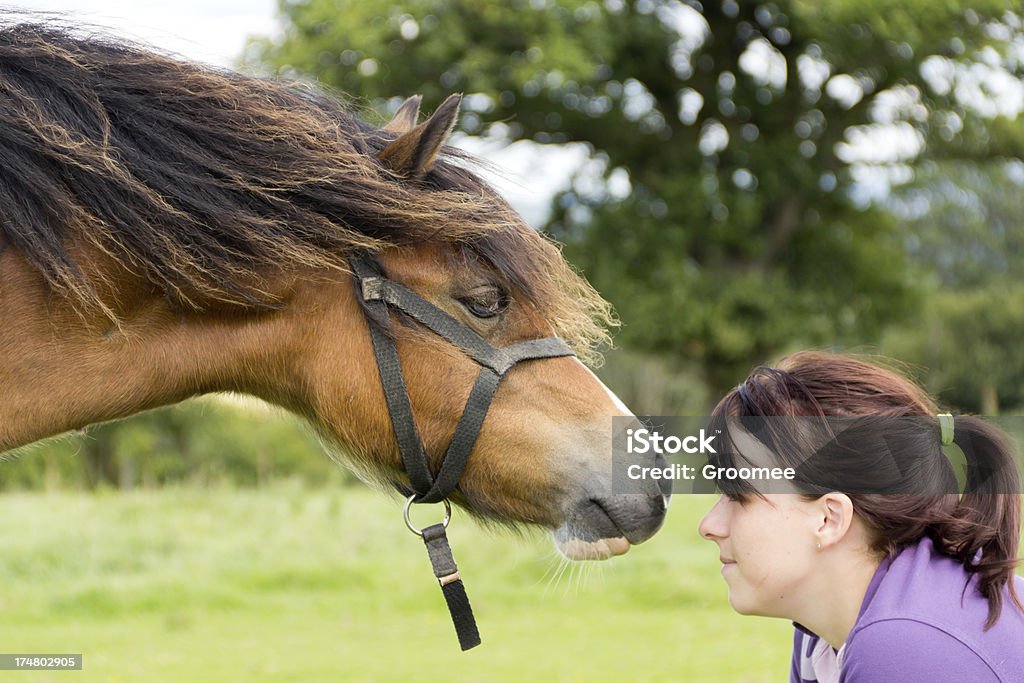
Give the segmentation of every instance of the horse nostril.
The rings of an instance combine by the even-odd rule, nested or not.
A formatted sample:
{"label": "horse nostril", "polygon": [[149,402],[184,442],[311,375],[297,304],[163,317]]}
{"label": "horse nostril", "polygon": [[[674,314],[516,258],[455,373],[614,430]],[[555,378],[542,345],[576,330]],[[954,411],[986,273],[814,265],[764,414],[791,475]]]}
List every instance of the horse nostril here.
{"label": "horse nostril", "polygon": [[620,494],[607,497],[592,498],[590,502],[592,511],[599,511],[604,518],[611,522],[620,534],[629,540],[630,544],[637,544],[649,538],[662,526],[667,509],[667,498],[660,495]]}

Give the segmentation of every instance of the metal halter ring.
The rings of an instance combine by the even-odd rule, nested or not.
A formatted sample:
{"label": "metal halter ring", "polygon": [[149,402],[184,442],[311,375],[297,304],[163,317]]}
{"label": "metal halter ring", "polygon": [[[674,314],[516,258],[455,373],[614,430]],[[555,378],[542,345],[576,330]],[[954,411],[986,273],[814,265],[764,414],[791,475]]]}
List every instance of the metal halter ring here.
{"label": "metal halter ring", "polygon": [[[406,501],[403,512],[403,516],[406,524],[410,531],[419,536],[423,535],[422,530],[417,529],[412,523],[410,517],[410,509],[418,494],[413,494]],[[445,515],[441,525],[445,528],[449,525],[452,509],[450,503],[447,498],[441,501],[445,507]]]}

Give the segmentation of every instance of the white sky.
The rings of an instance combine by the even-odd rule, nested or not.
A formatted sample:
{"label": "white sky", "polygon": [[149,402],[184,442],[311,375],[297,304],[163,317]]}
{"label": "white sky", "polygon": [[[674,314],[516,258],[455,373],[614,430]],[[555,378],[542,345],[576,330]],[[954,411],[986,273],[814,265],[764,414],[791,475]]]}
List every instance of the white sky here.
{"label": "white sky", "polygon": [[117,34],[181,54],[190,58],[230,68],[241,53],[248,35],[270,34],[275,31],[276,0],[174,0],[170,1],[136,0],[6,0],[2,6],[48,12],[62,12],[72,21],[76,19],[112,29]]}

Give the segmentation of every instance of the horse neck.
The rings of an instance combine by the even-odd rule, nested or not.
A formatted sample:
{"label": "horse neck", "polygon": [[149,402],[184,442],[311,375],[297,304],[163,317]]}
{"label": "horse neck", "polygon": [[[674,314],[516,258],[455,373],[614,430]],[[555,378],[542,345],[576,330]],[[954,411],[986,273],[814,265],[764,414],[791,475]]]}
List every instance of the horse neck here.
{"label": "horse neck", "polygon": [[[317,411],[311,407],[317,387],[306,374],[310,364],[304,353],[318,351],[311,337],[325,312],[320,304],[329,296],[345,296],[342,282],[295,285],[296,277],[279,282],[290,301],[280,311],[231,309],[202,313],[174,311],[165,298],[154,293],[121,299],[119,306],[125,313],[118,326],[100,314],[84,314],[48,290],[41,276],[10,249],[0,254],[0,406],[0,452],[56,434],[115,419],[205,393],[221,391],[246,392],[307,415]],[[346,336],[341,332],[335,306],[329,323],[339,332],[333,339],[335,353],[345,354]],[[122,291],[144,292],[148,289],[139,281],[123,284]]]}

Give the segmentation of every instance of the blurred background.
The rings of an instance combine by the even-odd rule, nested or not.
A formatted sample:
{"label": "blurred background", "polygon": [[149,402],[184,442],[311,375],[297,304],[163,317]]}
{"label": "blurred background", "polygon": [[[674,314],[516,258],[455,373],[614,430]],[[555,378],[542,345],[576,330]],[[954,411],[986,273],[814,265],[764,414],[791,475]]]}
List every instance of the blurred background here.
{"label": "blurred background", "polygon": [[[214,65],[288,79],[311,80],[347,99],[370,121],[383,124],[405,96],[421,93],[428,113],[453,91],[466,93],[455,143],[495,163],[502,172],[490,178],[533,225],[564,244],[566,256],[614,306],[623,324],[599,374],[637,414],[703,414],[754,366],[808,346],[881,354],[897,359],[948,408],[991,415],[1021,413],[1024,394],[1024,128],[1024,15],[1018,2],[934,0],[735,1],[594,0],[215,0],[168,3],[38,0],[23,7],[61,13]],[[322,589],[394,587],[339,547],[338,519],[372,521],[362,510],[376,501],[326,456],[306,427],[256,400],[208,398],[35,445],[0,464],[8,520],[32,519],[37,536],[5,565],[6,583],[39,600],[19,603],[19,629],[0,627],[0,637],[14,638],[37,617],[40,637],[56,632],[54,614],[84,618],[75,642],[118,643],[140,612],[155,634],[184,638],[212,661],[217,649],[200,630],[215,602],[239,610],[238,584],[265,596],[247,608],[281,616],[282,604],[318,604],[326,624],[309,632],[308,647],[339,628],[338,612],[322,606]],[[600,597],[557,594],[537,629],[516,602],[567,570],[543,551],[475,535],[461,556],[473,556],[473,543],[492,549],[469,582],[483,580],[508,644],[494,643],[492,666],[562,679],[702,680],[702,664],[715,680],[775,680],[786,675],[787,625],[735,617],[728,609],[712,552],[696,539],[694,527],[708,501],[678,501],[670,521],[679,535],[658,538],[605,577]],[[416,567],[408,604],[445,653],[458,658],[416,547],[408,563],[391,559],[368,534],[363,553]],[[251,536],[214,548],[191,547],[183,534],[238,533],[226,519],[249,520]],[[399,622],[345,629],[350,663]],[[128,519],[142,545],[107,546],[101,520]],[[319,672],[263,663],[247,677],[321,681]],[[81,507],[83,527],[38,525],[60,504]],[[278,653],[287,636],[267,631],[249,653]],[[379,599],[353,617],[357,625],[395,608]],[[296,565],[256,571],[247,558],[293,559]],[[94,539],[72,560],[58,550],[77,539]],[[182,554],[200,564],[164,573]],[[184,675],[180,655],[169,664],[169,681]],[[134,680],[110,660],[110,680]],[[16,547],[24,528],[0,529]],[[306,541],[277,536],[290,524]],[[211,501],[194,492],[198,487],[222,493]],[[453,669],[452,678],[473,680],[469,669]],[[167,521],[184,508],[191,510],[177,525]],[[414,546],[399,529],[393,543]],[[617,637],[623,651],[606,659]]]}

